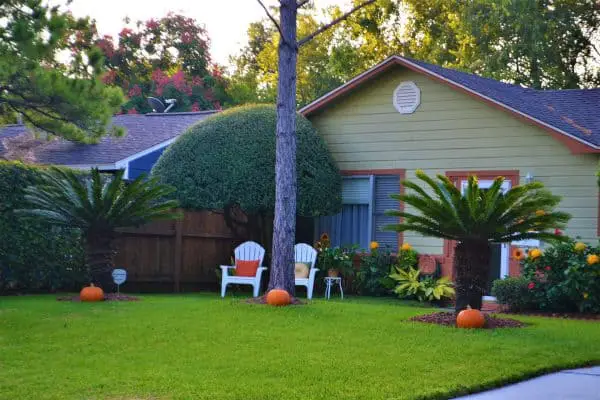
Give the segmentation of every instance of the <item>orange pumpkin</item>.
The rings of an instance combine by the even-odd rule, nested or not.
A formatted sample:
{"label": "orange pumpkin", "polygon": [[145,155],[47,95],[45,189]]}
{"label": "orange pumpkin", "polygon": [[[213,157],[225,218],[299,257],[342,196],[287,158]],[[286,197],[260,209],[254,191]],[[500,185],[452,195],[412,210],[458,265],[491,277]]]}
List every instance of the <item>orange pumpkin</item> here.
{"label": "orange pumpkin", "polygon": [[485,319],[483,314],[481,311],[468,307],[467,309],[463,310],[459,313],[457,317],[456,322],[457,327],[462,328],[482,328],[485,323]]}
{"label": "orange pumpkin", "polygon": [[266,300],[267,304],[275,306],[282,306],[289,305],[291,301],[291,297],[287,291],[282,289],[272,289],[267,293]]}
{"label": "orange pumpkin", "polygon": [[80,298],[82,302],[96,302],[104,300],[104,291],[100,288],[95,286],[92,282],[89,286],[83,288],[80,293]]}

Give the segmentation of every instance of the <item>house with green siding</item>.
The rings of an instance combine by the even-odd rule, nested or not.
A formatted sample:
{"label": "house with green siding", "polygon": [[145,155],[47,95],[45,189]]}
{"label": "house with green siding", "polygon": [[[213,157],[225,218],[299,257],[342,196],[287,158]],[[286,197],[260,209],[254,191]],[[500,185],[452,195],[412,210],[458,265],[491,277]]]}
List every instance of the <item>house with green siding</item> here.
{"label": "house with green siding", "polygon": [[[314,233],[328,232],[334,244],[359,243],[364,246],[371,240],[376,240],[396,250],[402,242],[410,243],[425,259],[438,261],[444,274],[452,276],[453,243],[410,233],[402,235],[381,230],[384,225],[396,222],[384,214],[384,210],[404,206],[388,198],[390,194],[402,191],[400,180],[413,178],[418,168],[429,174],[444,174],[462,188],[469,175],[477,175],[481,185],[490,184],[497,175],[506,177],[505,189],[529,181],[541,181],[549,190],[563,198],[560,208],[573,216],[565,233],[591,243],[598,241],[599,223],[599,193],[595,175],[600,157],[600,89],[578,90],[536,90],[508,84],[395,55],[304,107],[299,112],[310,119],[324,139],[344,176],[343,193],[344,208],[340,214],[317,221]],[[496,245],[492,264],[493,278],[519,274],[518,264],[511,259],[511,245]],[[524,243],[535,246],[544,244]]]}

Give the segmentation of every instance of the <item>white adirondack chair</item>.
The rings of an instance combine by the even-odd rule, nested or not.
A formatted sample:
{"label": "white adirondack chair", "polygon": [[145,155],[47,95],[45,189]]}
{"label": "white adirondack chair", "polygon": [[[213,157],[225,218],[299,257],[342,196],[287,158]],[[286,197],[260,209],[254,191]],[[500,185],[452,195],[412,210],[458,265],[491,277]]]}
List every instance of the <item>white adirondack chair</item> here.
{"label": "white adirondack chair", "polygon": [[230,269],[235,269],[235,266],[227,266],[221,265],[222,275],[221,296],[224,297],[226,292],[226,288],[228,284],[236,284],[251,285],[253,288],[253,296],[257,297],[259,293],[262,273],[268,268],[262,266],[265,253],[265,249],[257,243],[252,241],[242,243],[234,251],[235,260],[243,260],[248,261],[259,260],[259,267],[254,277],[238,276],[228,274]]}
{"label": "white adirondack chair", "polygon": [[316,274],[319,269],[315,267],[317,259],[317,251],[311,246],[304,243],[300,243],[295,245],[294,249],[295,251],[295,263],[305,263],[310,265],[309,275],[308,278],[299,278],[295,279],[295,286],[305,286],[307,289],[307,298],[311,299],[313,294],[314,284]]}

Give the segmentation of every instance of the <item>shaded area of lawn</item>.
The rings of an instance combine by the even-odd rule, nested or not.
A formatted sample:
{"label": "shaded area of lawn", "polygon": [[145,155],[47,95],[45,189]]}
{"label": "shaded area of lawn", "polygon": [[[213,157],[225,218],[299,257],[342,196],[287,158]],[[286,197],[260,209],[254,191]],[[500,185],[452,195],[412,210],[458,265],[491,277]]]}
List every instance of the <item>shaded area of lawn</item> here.
{"label": "shaded area of lawn", "polygon": [[406,321],[409,317],[432,311],[390,300],[352,299],[341,301],[315,301],[311,305],[279,308],[247,304],[233,297],[223,300],[213,295],[146,295],[141,302],[90,304],[58,302],[51,296],[0,297],[0,399],[7,399],[275,399],[406,399],[439,398],[481,389],[546,371],[600,361],[600,323],[529,317],[520,319],[532,324],[524,328],[489,331],[468,331]]}

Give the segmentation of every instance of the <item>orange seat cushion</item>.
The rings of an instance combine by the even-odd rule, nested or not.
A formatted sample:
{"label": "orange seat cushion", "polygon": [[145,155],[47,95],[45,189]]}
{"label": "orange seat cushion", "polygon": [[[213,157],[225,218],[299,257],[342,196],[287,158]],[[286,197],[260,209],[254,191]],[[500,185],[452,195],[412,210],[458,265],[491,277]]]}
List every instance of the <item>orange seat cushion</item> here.
{"label": "orange seat cushion", "polygon": [[236,276],[255,277],[257,270],[259,266],[259,260],[236,260],[235,270]]}

